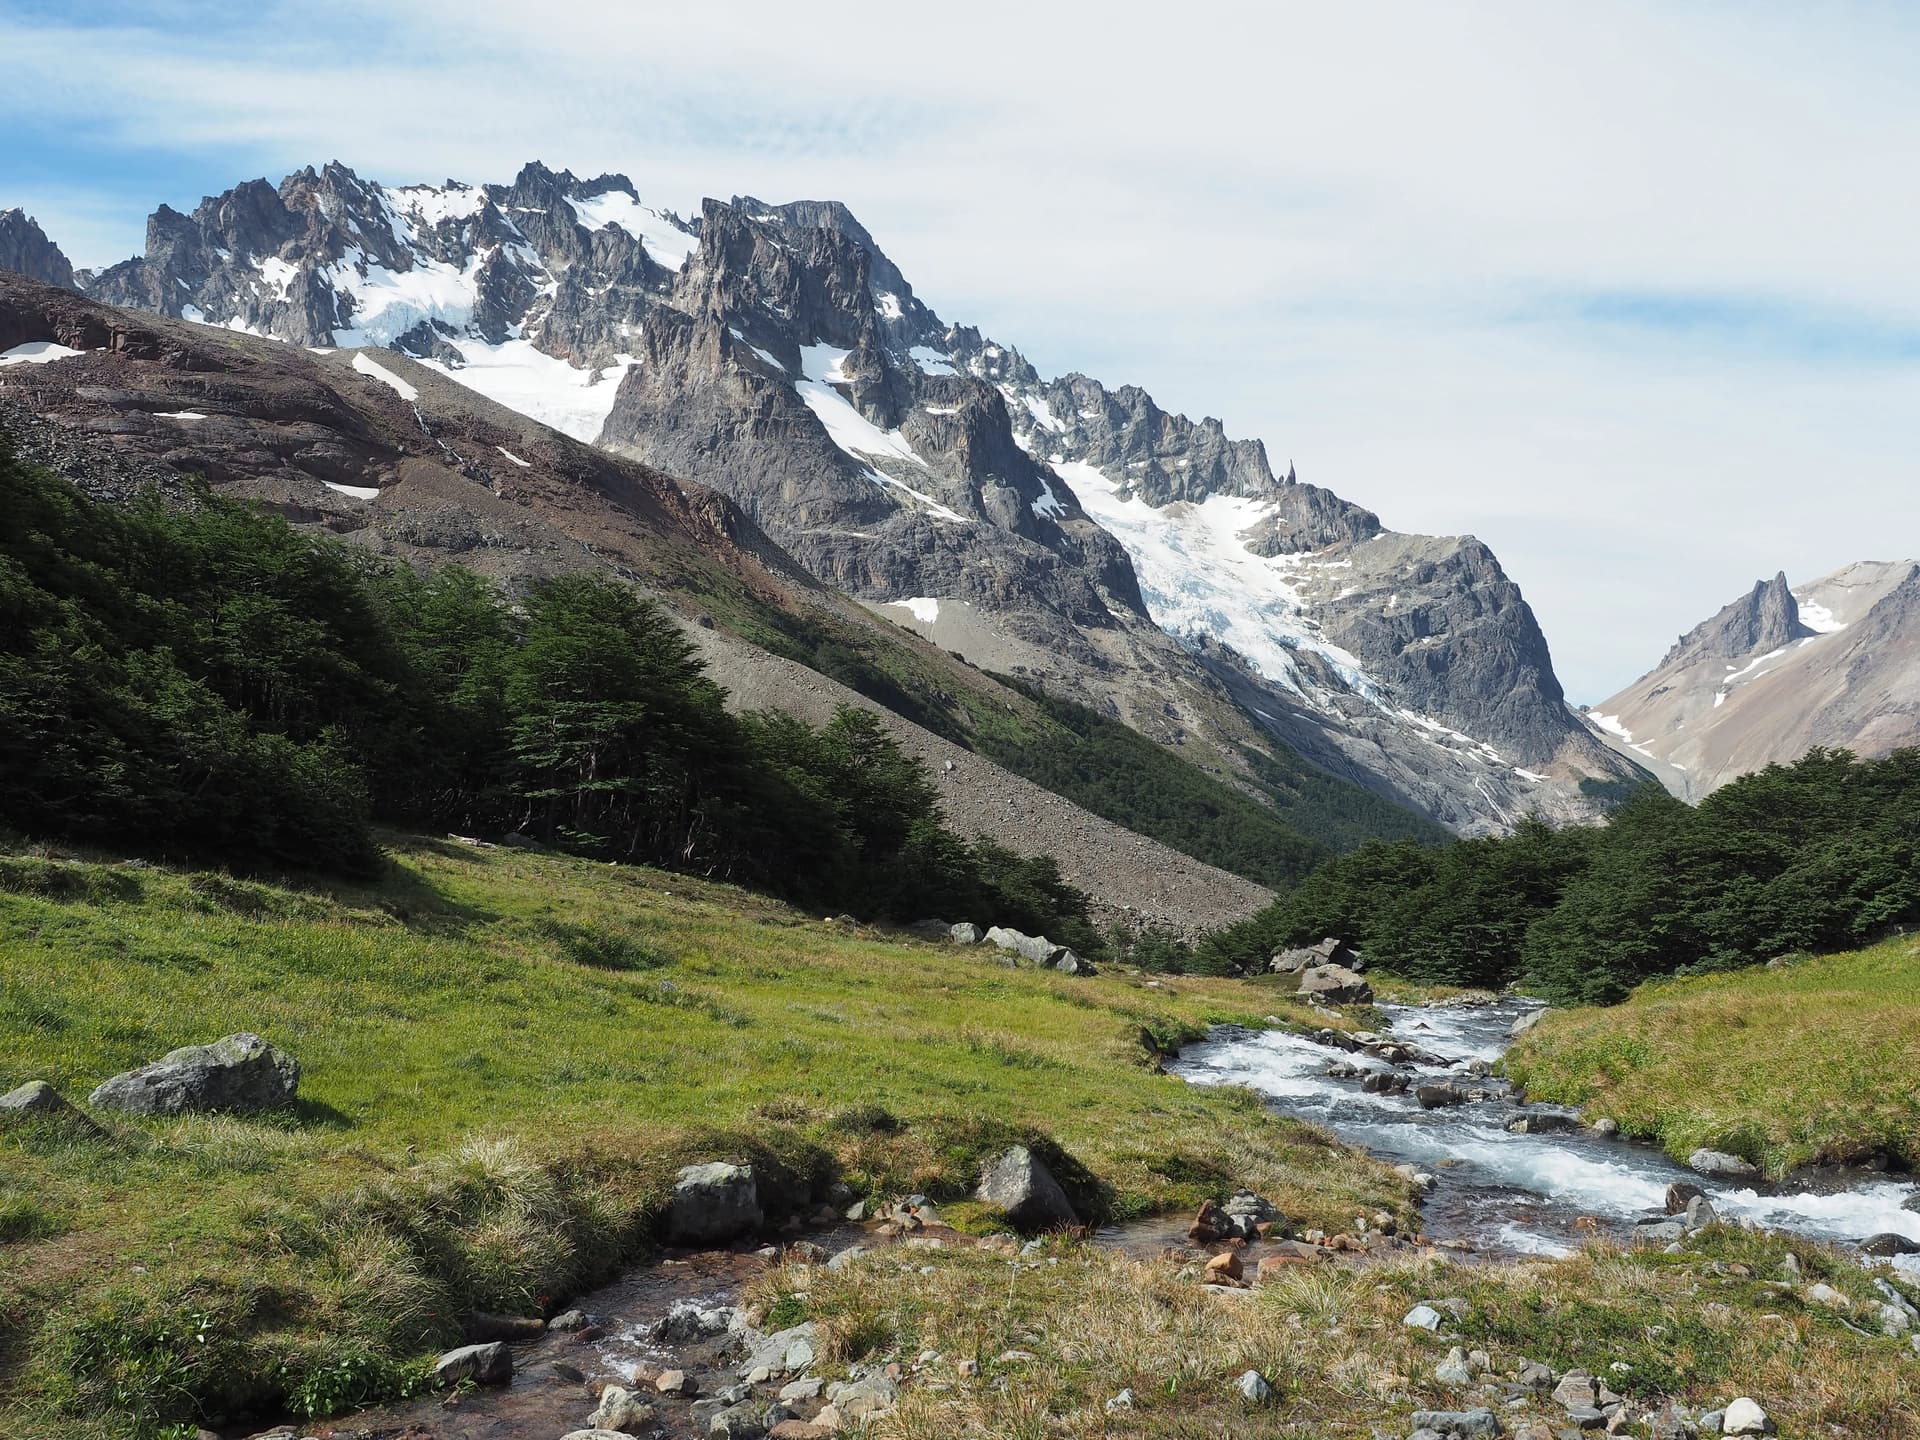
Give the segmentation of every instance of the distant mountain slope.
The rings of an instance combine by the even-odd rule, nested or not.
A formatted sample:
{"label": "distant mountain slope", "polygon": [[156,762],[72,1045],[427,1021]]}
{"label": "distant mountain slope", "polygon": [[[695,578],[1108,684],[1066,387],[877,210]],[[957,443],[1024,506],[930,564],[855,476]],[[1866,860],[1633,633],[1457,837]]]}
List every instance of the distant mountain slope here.
{"label": "distant mountain slope", "polygon": [[1269,467],[1263,445],[1160,410],[1145,392],[1076,375],[1045,382],[1015,350],[934,315],[865,228],[837,202],[708,201],[691,222],[645,205],[624,175],[586,180],[530,163],[509,184],[384,187],[335,164],[241,185],[184,215],[164,205],[150,217],[144,255],[78,281],[96,298],[318,348],[388,346],[560,431],[721,491],[811,575],[990,670],[1018,675],[1118,719],[1258,795],[1255,766],[1285,749],[1465,834],[1502,830],[1530,811],[1576,820],[1600,811],[1581,784],[1621,779],[1622,763],[1566,711],[1544,637],[1519,590],[1478,540],[1394,535],[1369,512]]}
{"label": "distant mountain slope", "polygon": [[1681,637],[1656,668],[1589,712],[1616,747],[1644,763],[1681,797],[1696,800],[1735,777],[1775,762],[1789,763],[1816,746],[1843,748],[1869,758],[1920,742],[1920,565],[1913,561],[1859,562],[1795,588],[1779,573]]}
{"label": "distant mountain slope", "polygon": [[[983,730],[1037,744],[1060,729],[1044,706],[889,624],[813,579],[722,495],[559,435],[398,353],[307,349],[116,308],[13,276],[0,275],[0,440],[99,497],[125,500],[150,487],[180,496],[192,476],[379,555],[424,567],[455,561],[508,586],[584,568],[609,568],[669,603],[738,704],[783,709],[820,722],[841,702],[881,708],[900,743],[930,763],[954,827],[1028,853],[1052,853],[1069,880],[1094,894],[1103,911],[1195,930],[1257,910],[1272,892],[1125,828],[1125,808],[1106,805],[1106,820],[966,749]],[[1228,806],[1243,798],[1168,752],[1152,750],[1161,789],[1209,793]],[[1274,817],[1269,823],[1311,863],[1328,849]],[[1171,835],[1206,854],[1208,836]]]}

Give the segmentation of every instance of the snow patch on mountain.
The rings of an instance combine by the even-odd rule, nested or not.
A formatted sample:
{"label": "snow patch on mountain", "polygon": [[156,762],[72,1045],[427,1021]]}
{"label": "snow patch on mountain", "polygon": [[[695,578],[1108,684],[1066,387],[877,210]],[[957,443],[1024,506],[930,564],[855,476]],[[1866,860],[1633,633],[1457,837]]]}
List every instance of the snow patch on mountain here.
{"label": "snow patch on mountain", "polygon": [[539,350],[528,340],[509,340],[495,346],[473,338],[448,341],[465,363],[458,370],[430,357],[419,362],[502,405],[582,442],[592,444],[598,437],[613,406],[622,375],[638,361],[632,356],[618,356],[616,365],[602,369],[582,369]]}
{"label": "snow patch on mountain", "polygon": [[616,226],[638,240],[651,260],[670,270],[679,271],[698,246],[698,238],[667,213],[644,206],[634,195],[615,189],[589,199],[570,201],[579,222],[590,231]]}
{"label": "snow patch on mountain", "polygon": [[1062,461],[1052,466],[1088,514],[1121,541],[1131,557],[1152,619],[1171,634],[1213,637],[1240,653],[1261,675],[1313,703],[1321,703],[1317,688],[1305,681],[1296,653],[1305,650],[1318,655],[1352,691],[1384,704],[1379,687],[1352,654],[1321,636],[1288,572],[1311,561],[1309,556],[1262,557],[1248,548],[1243,537],[1271,513],[1272,502],[1213,494],[1200,503],[1178,502],[1156,509],[1088,462]]}
{"label": "snow patch on mountain", "polygon": [[[835,444],[845,452],[863,460],[881,456],[903,459],[925,470],[929,468],[898,429],[884,431],[863,416],[835,387],[847,383],[841,368],[850,351],[842,348],[820,344],[802,347],[803,379],[795,382],[795,388],[806,405],[816,415]],[[880,475],[883,482],[908,489],[892,476]]]}
{"label": "snow patch on mountain", "polygon": [[887,602],[891,605],[907,609],[918,623],[930,625],[938,621],[940,602],[936,597],[915,597],[899,601]]}
{"label": "snow patch on mountain", "polygon": [[49,341],[31,341],[0,352],[0,366],[19,364],[43,364],[78,355],[83,352]]}
{"label": "snow patch on mountain", "polygon": [[392,390],[402,399],[410,403],[417,402],[419,393],[416,387],[405,381],[361,351],[354,354],[352,364],[354,370],[385,385]]}

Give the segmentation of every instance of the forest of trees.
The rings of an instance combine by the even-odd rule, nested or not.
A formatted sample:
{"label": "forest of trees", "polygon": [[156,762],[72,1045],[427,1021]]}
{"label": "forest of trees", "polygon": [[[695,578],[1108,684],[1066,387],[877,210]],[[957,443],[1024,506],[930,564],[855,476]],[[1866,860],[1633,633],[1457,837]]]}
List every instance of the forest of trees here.
{"label": "forest of trees", "polygon": [[1650,785],[1633,794],[1599,827],[1554,829],[1532,820],[1508,836],[1428,848],[1406,843],[1370,845],[1330,861],[1260,915],[1215,933],[1178,961],[1214,973],[1262,971],[1275,949],[1336,935],[1355,943],[1379,969],[1413,979],[1479,987],[1522,981],[1559,1003],[1611,1003],[1651,977],[1737,968],[1788,954],[1855,947],[1900,924],[1920,921],[1920,749],[1864,762],[1843,751],[1815,750],[1792,766],[1775,765],[1727,784],[1693,808]]}
{"label": "forest of trees", "polygon": [[976,740],[979,749],[1000,764],[1102,816],[1213,865],[1277,889],[1291,887],[1331,855],[1376,839],[1439,842],[1447,832],[1424,816],[1312,766],[1283,749],[1271,755],[1245,749],[1249,772],[1245,782],[1264,796],[1264,802],[1197,768],[1122,722],[1013,678],[1000,676],[1001,682],[1028,695],[1047,715],[1048,726],[1020,732],[985,730]]}
{"label": "forest of trees", "polygon": [[577,574],[537,585],[514,605],[486,580],[453,566],[424,578],[333,541],[316,540],[256,509],[201,493],[191,505],[107,507],[0,452],[0,822],[19,833],[233,866],[371,876],[381,867],[374,822],[495,834],[515,831],[576,854],[685,869],[759,887],[807,905],[908,922],[936,914],[1011,925],[1097,952],[1085,896],[1063,882],[1053,861],[963,839],[944,827],[935,786],[866,710],[846,709],[821,730],[780,714],[731,715],[689,644],[658,606],[608,578]]}

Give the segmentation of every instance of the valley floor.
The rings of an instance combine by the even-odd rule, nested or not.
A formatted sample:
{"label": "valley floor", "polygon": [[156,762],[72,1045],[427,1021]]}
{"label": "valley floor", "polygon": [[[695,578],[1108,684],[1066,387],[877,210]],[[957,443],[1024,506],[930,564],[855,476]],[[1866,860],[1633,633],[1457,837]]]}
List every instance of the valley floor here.
{"label": "valley floor", "polygon": [[[1048,1154],[1085,1214],[1115,1219],[1186,1208],[1245,1183],[1273,1199],[1295,1228],[1340,1231],[1381,1208],[1414,1220],[1401,1177],[1233,1088],[1191,1087],[1158,1071],[1142,1035],[1170,1047],[1217,1023],[1312,1019],[1266,984],[1010,970],[983,954],[874,934],[681,876],[443,840],[390,838],[392,870],[377,886],[263,884],[209,872],[25,853],[0,855],[0,1089],[43,1078],[77,1103],[102,1079],[178,1046],[254,1029],[302,1061],[301,1105],[280,1118],[102,1119],[105,1134],[17,1119],[0,1130],[0,1433],[23,1440],[150,1440],[241,1413],[321,1415],[417,1385],[420,1358],[455,1342],[466,1312],[544,1313],[655,1253],[656,1225],[678,1166],[699,1160],[752,1160],[774,1219],[807,1209],[833,1180],[879,1198],[925,1191],[963,1231],[997,1220],[965,1199],[984,1159],[1016,1139]],[[1915,1349],[1873,1327],[1882,1292],[1851,1256],[1715,1226],[1672,1253],[1597,1248],[1568,1260],[1472,1266],[1427,1251],[1363,1263],[1281,1265],[1254,1289],[1213,1289],[1183,1259],[1133,1258],[1061,1238],[1012,1258],[1005,1246],[882,1249],[838,1270],[799,1260],[766,1270],[742,1299],[758,1321],[818,1325],[824,1374],[886,1359],[903,1363],[903,1393],[876,1433],[904,1437],[1407,1435],[1416,1411],[1493,1407],[1515,1434],[1570,1412],[1518,1381],[1528,1364],[1589,1371],[1645,1411],[1674,1396],[1700,1412],[1742,1394],[1760,1398],[1785,1435],[1920,1436]],[[1435,1305],[1439,1334],[1402,1323],[1421,1303]],[[1250,1403],[1235,1382],[1252,1369],[1268,1389]]]}

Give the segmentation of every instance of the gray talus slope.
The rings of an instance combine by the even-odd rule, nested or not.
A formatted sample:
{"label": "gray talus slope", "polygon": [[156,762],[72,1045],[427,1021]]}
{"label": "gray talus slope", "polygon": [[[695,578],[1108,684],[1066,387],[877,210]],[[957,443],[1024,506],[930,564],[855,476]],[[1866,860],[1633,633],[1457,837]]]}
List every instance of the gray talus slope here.
{"label": "gray talus slope", "polygon": [[1847,749],[1871,757],[1920,742],[1920,563],[1870,561],[1853,564],[1796,588],[1778,574],[1680,638],[1657,668],[1589,712],[1617,748],[1642,760],[1678,795],[1695,800],[1730,780],[1774,762],[1789,763],[1816,746]]}

